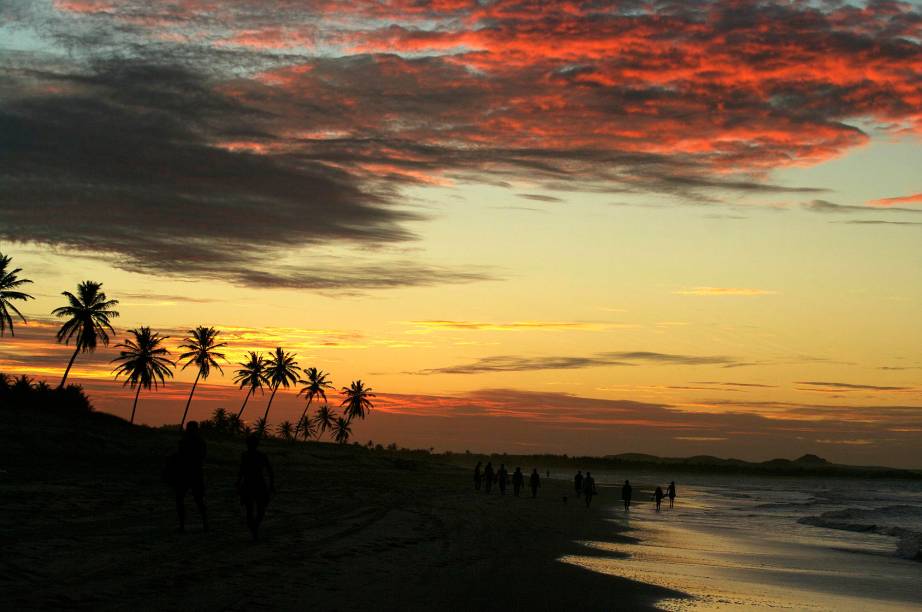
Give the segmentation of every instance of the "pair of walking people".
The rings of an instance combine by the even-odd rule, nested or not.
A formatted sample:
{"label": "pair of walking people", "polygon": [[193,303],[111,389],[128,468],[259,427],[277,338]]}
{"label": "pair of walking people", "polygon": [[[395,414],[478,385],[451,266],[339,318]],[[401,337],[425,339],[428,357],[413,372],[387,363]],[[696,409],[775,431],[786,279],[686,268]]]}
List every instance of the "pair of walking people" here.
{"label": "pair of walking people", "polygon": [[[203,531],[208,531],[208,520],[205,502],[204,460],[207,454],[207,447],[200,433],[197,422],[190,420],[180,440],[178,452],[169,456],[163,475],[164,479],[173,490],[180,533],[185,531],[185,499],[187,494],[191,493],[202,520]],[[257,449],[259,441],[258,435],[249,435],[246,440],[247,450],[242,454],[236,482],[236,488],[247,514],[246,522],[254,540],[258,539],[258,529],[264,517],[269,500],[274,491],[274,475],[267,456]]]}
{"label": "pair of walking people", "polygon": [[676,490],[675,482],[671,481],[665,493],[662,488],[663,487],[657,486],[654,492],[653,498],[656,504],[656,511],[660,510],[663,499],[668,497],[669,501],[669,507],[670,509],[674,508],[674,502],[677,495]]}
{"label": "pair of walking people", "polygon": [[583,496],[587,509],[590,505],[593,497],[598,494],[594,479],[588,471],[584,477],[581,471],[578,471],[574,479],[574,488],[577,499]]}

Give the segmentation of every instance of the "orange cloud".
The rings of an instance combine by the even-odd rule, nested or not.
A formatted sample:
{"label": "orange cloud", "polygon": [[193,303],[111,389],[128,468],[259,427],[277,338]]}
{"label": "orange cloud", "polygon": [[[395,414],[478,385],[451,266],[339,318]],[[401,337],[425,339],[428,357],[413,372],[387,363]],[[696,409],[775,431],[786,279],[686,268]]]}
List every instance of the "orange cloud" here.
{"label": "orange cloud", "polygon": [[871,205],[876,206],[888,206],[900,204],[918,204],[922,203],[922,192],[910,195],[886,198],[874,200],[867,202]]}

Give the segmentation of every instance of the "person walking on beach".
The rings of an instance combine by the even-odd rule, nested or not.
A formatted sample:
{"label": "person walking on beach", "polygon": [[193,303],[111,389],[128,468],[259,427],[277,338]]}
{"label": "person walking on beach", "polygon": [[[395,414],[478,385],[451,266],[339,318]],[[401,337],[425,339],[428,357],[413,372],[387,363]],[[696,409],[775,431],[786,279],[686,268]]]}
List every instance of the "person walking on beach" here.
{"label": "person walking on beach", "polygon": [[204,500],[204,480],[203,465],[206,454],[206,445],[200,434],[197,421],[189,421],[179,443],[179,452],[169,458],[167,479],[174,491],[176,509],[180,532],[185,532],[185,497],[187,492],[191,492],[202,521],[203,531],[208,531],[207,515]]}
{"label": "person walking on beach", "polygon": [[524,483],[524,476],[521,471],[520,467],[516,467],[512,477],[512,481],[514,496],[518,497],[521,489]]}
{"label": "person walking on beach", "polygon": [[501,465],[497,473],[497,479],[501,495],[505,495],[506,485],[507,487],[508,474],[503,463]]}
{"label": "person walking on beach", "polygon": [[667,489],[667,495],[669,499],[669,508],[672,509],[674,508],[674,503],[676,496],[676,489],[675,482],[672,480]]}
{"label": "person walking on beach", "polygon": [[530,477],[530,485],[532,492],[532,498],[536,498],[538,489],[540,486],[540,477],[536,468],[533,468],[533,471]]}
{"label": "person walking on beach", "polygon": [[629,480],[625,480],[624,484],[622,488],[622,498],[624,505],[625,511],[629,511],[630,506],[631,502],[632,492],[632,487],[629,482]]}
{"label": "person walking on beach", "polygon": [[594,478],[592,477],[590,472],[587,471],[583,484],[583,491],[586,507],[589,508],[593,496],[597,494]]}
{"label": "person walking on beach", "polygon": [[655,501],[656,507],[656,511],[659,512],[661,508],[662,501],[665,495],[661,486],[657,486],[654,493],[653,497]]}
{"label": "person walking on beach", "polygon": [[483,462],[478,462],[475,468],[473,477],[474,481],[475,490],[479,491],[481,487],[482,477],[483,479],[481,468]]}
{"label": "person walking on beach", "polygon": [[484,485],[485,493],[489,494],[491,491],[494,478],[494,471],[491,462],[488,462],[485,468],[483,473]]}
{"label": "person walking on beach", "polygon": [[268,503],[275,490],[274,483],[274,475],[267,456],[258,450],[259,436],[252,434],[246,438],[247,450],[242,453],[236,485],[242,503],[246,509],[246,522],[255,542],[258,538],[258,529],[264,517]]}
{"label": "person walking on beach", "polygon": [[574,478],[574,486],[576,497],[578,498],[582,495],[583,483],[584,478],[581,472],[579,470]]}

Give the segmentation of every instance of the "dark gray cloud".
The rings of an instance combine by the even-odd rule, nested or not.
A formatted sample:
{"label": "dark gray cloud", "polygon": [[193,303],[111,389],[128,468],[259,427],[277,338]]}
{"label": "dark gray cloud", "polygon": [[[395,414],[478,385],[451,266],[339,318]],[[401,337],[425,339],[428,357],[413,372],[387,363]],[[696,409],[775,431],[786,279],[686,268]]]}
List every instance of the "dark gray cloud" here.
{"label": "dark gray cloud", "polygon": [[558,356],[536,357],[510,356],[493,356],[481,358],[471,363],[422,370],[414,373],[419,374],[474,374],[488,372],[504,372],[577,369],[605,366],[631,367],[643,363],[669,365],[726,365],[735,362],[732,358],[724,356],[699,356],[679,355],[650,352],[606,352],[588,356]]}
{"label": "dark gray cloud", "polygon": [[534,201],[545,202],[561,202],[565,201],[561,198],[544,194],[517,193],[518,197]]}
{"label": "dark gray cloud", "polygon": [[[251,286],[334,289],[361,289],[482,280],[492,275],[483,270],[446,269],[406,261],[369,265],[340,262],[322,267],[275,264],[290,250],[318,244],[374,245],[405,242],[415,238],[404,224],[424,217],[395,207],[392,192],[335,167],[288,153],[269,155],[234,149],[236,141],[248,142],[256,133],[266,147],[273,140],[258,127],[268,114],[214,89],[206,75],[185,67],[114,60],[96,63],[87,73],[28,72],[6,81],[13,84],[0,106],[0,238],[68,247],[79,255],[97,255],[116,266],[130,271],[217,278]],[[67,92],[51,96],[31,93],[35,81]]]}

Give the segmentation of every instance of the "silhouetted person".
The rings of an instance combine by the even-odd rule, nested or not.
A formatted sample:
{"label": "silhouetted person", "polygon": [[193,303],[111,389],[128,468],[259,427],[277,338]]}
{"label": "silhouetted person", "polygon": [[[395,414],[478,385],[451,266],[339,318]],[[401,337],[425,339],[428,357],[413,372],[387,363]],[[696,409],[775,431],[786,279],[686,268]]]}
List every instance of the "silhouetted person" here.
{"label": "silhouetted person", "polygon": [[581,496],[583,487],[583,482],[584,478],[581,472],[579,470],[574,478],[574,487],[577,499]]}
{"label": "silhouetted person", "polygon": [[518,497],[521,489],[524,484],[524,476],[521,471],[520,467],[516,467],[516,468],[512,476],[512,480],[514,495]]}
{"label": "silhouetted person", "polygon": [[173,464],[172,485],[174,489],[176,509],[178,518],[180,531],[185,531],[185,497],[187,492],[191,492],[202,520],[203,530],[207,531],[208,527],[206,509],[204,501],[204,479],[203,466],[206,453],[206,445],[199,432],[197,421],[189,421],[182,437],[179,442],[179,450],[176,456],[172,458]]}
{"label": "silhouetted person", "polygon": [[625,511],[628,511],[630,507],[632,495],[632,487],[627,479],[626,479],[622,488],[622,498],[624,505]]}
{"label": "silhouetted person", "polygon": [[489,494],[491,491],[494,478],[494,471],[491,462],[488,462],[484,470],[483,474],[485,493]]}
{"label": "silhouetted person", "polygon": [[653,497],[655,501],[656,511],[660,511],[662,501],[665,495],[661,486],[657,486],[654,493]]}
{"label": "silhouetted person", "polygon": [[538,489],[540,486],[540,477],[536,468],[534,468],[532,473],[530,477],[530,485],[532,492],[532,497],[535,498],[537,494]]}
{"label": "silhouetted person", "polygon": [[669,499],[669,506],[671,510],[674,506],[674,501],[676,497],[676,490],[675,483],[676,482],[672,481],[667,488],[667,495]]}
{"label": "silhouetted person", "polygon": [[594,478],[592,477],[590,472],[588,470],[583,482],[583,492],[587,509],[590,506],[593,496],[597,494]]}
{"label": "silhouetted person", "polygon": [[258,529],[264,517],[269,500],[274,491],[274,475],[267,456],[263,453],[257,450],[259,439],[258,435],[249,435],[246,440],[247,450],[242,453],[236,486],[241,498],[241,503],[246,507],[246,522],[254,540],[258,539]]}
{"label": "silhouetted person", "polygon": [[549,478],[551,474],[549,469],[547,469],[546,472],[546,477]]}
{"label": "silhouetted person", "polygon": [[506,485],[507,487],[508,475],[507,471],[505,467],[502,463],[497,473],[497,480],[501,494],[501,495],[505,495]]}
{"label": "silhouetted person", "polygon": [[475,468],[474,473],[474,482],[475,490],[479,491],[481,487],[482,479],[483,477],[481,469],[482,462],[478,462]]}

